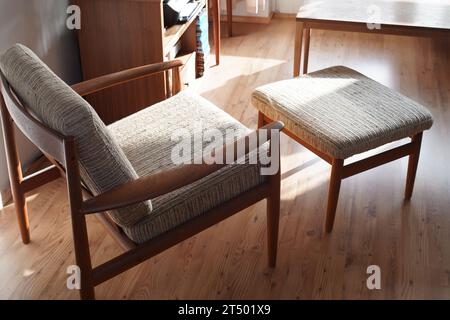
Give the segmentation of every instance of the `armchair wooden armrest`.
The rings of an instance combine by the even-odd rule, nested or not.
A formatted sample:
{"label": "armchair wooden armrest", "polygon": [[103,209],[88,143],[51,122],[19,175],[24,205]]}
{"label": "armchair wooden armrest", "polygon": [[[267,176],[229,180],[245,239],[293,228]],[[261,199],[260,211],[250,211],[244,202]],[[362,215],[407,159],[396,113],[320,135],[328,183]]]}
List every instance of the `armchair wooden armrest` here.
{"label": "armchair wooden armrest", "polygon": [[147,77],[153,74],[170,70],[173,70],[173,92],[178,93],[181,89],[181,81],[179,69],[183,64],[179,59],[170,61],[152,64],[129,69],[106,75],[89,80],[73,85],[71,88],[81,96],[85,96],[99,91],[125,83],[135,80]]}
{"label": "armchair wooden armrest", "polygon": [[[89,214],[113,210],[121,208],[157,197],[175,190],[192,183],[205,177],[228,165],[223,160],[224,164],[195,164],[183,165],[170,170],[163,171],[122,185],[102,194],[87,200],[83,203],[81,212],[84,214]],[[283,129],[284,124],[280,122],[273,122],[239,139],[235,142],[222,147],[222,155],[226,160],[226,151],[232,148],[234,156],[234,161],[238,160],[238,154],[236,151],[239,144],[245,142],[245,154],[248,154],[267,142],[271,140],[271,131],[275,130],[279,132]],[[255,133],[258,140],[257,145],[250,149],[248,141]],[[260,131],[265,129],[266,139],[260,139]]]}

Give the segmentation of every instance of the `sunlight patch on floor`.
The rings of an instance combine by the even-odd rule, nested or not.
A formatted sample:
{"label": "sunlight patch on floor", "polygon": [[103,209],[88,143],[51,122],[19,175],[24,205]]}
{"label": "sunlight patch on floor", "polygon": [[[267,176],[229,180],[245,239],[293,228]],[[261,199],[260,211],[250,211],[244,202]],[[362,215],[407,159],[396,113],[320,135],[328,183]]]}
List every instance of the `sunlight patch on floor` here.
{"label": "sunlight patch on floor", "polygon": [[[226,85],[231,80],[245,76],[249,76],[281,65],[286,63],[286,60],[263,58],[232,56],[221,55],[221,66],[213,66],[207,71],[213,75],[221,75],[215,78],[215,81],[202,81],[199,94],[208,91],[216,90]],[[236,68],[237,64],[241,67]]]}
{"label": "sunlight patch on floor", "polygon": [[35,270],[27,269],[26,268],[23,272],[23,276],[26,278],[29,277],[35,273]]}
{"label": "sunlight patch on floor", "polygon": [[307,193],[312,191],[325,184],[328,184],[330,172],[329,168],[325,164],[320,161],[312,163],[312,165],[299,171],[300,172],[295,172],[296,167],[295,166],[288,170],[284,172],[286,173],[293,172],[293,174],[283,179],[283,184],[285,187],[281,194],[282,200],[292,200]]}

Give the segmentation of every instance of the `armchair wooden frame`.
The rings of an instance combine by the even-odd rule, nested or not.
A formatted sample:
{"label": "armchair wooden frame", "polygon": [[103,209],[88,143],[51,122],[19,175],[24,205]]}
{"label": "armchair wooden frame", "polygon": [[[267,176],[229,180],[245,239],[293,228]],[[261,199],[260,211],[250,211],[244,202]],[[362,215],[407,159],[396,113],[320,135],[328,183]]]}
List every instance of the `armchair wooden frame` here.
{"label": "armchair wooden frame", "polygon": [[[61,177],[66,178],[68,191],[76,263],[81,271],[81,286],[80,295],[82,299],[95,299],[95,286],[100,284],[162,252],[167,249],[248,207],[262,200],[267,199],[268,258],[270,267],[274,267],[276,262],[280,203],[280,171],[275,175],[269,176],[266,182],[215,208],[195,219],[183,224],[140,245],[134,243],[124,234],[120,227],[113,222],[105,212],[124,207],[159,196],[194,182],[225,166],[217,164],[185,165],[130,182],[95,197],[84,188],[80,177],[76,144],[73,137],[64,136],[49,128],[29,113],[24,103],[15,94],[0,70],[2,81],[0,103],[10,182],[22,239],[25,244],[30,243],[30,233],[25,194],[36,188]],[[154,73],[172,71],[173,84],[172,93],[179,93],[181,86],[179,67],[183,64],[177,60],[139,67],[94,79],[72,86],[77,93],[83,96],[126,82],[149,76]],[[96,267],[92,267],[86,221],[86,215],[95,214],[118,243],[126,252]],[[30,176],[23,177],[19,156],[15,141],[14,125],[40,149],[53,165]],[[282,131],[283,123],[275,122],[264,128]],[[238,142],[224,147],[224,156],[228,147],[237,148]],[[252,151],[247,144],[246,152]],[[257,145],[263,144],[262,139]]]}

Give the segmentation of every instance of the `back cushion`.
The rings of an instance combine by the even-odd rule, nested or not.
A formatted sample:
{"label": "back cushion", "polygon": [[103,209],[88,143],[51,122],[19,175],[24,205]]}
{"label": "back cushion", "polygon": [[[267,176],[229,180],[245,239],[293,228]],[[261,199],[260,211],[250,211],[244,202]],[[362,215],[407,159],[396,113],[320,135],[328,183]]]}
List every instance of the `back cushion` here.
{"label": "back cushion", "polygon": [[[76,143],[79,157],[81,177],[89,189],[96,195],[138,178],[137,174],[127,158],[93,108],[58,77],[28,48],[22,45],[15,45],[0,56],[0,67],[6,78],[16,93],[25,104],[29,111],[49,127],[66,136],[74,136]],[[150,214],[152,209],[151,201],[141,203],[109,213],[113,219],[119,226],[130,227]]]}

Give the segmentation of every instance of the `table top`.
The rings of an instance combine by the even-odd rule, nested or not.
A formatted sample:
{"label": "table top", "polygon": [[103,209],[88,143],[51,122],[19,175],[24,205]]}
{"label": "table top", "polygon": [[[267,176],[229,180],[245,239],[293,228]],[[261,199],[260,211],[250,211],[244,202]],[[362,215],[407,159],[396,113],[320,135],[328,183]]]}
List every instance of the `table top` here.
{"label": "table top", "polygon": [[300,10],[297,16],[298,21],[365,23],[375,23],[383,25],[414,27],[435,29],[450,30],[450,0],[373,0],[369,1],[365,0],[303,0]]}

